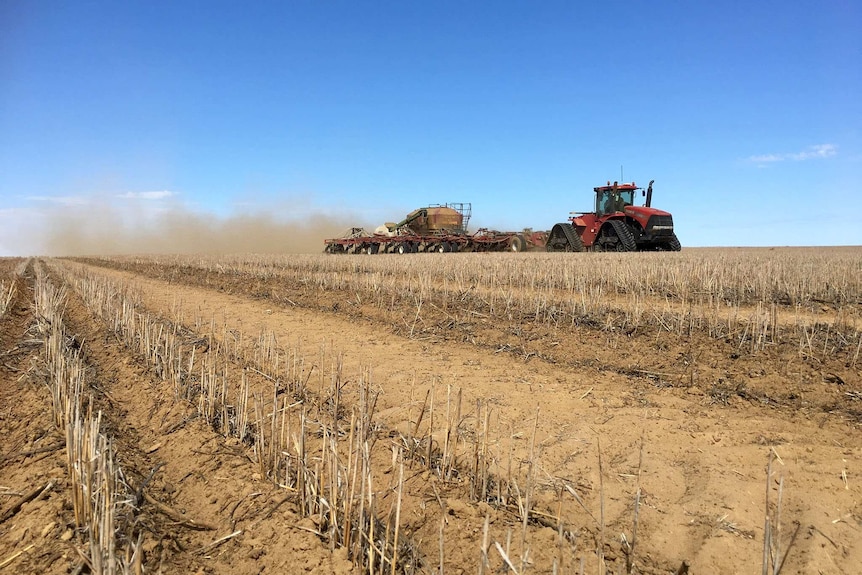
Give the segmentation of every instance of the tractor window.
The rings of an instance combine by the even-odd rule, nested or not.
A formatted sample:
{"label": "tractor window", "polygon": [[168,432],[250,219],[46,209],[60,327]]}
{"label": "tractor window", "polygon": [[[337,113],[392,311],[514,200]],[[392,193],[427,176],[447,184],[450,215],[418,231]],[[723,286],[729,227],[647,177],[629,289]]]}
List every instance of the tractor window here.
{"label": "tractor window", "polygon": [[597,191],[597,202],[596,211],[601,215],[609,214],[623,210],[625,206],[633,204],[634,194],[634,190],[617,190],[616,193],[611,189]]}

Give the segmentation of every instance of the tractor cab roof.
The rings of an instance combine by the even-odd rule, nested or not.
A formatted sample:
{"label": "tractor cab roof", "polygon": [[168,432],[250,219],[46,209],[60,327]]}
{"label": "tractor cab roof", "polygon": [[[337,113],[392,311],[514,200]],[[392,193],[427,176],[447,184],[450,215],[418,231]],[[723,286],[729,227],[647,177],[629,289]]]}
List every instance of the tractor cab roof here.
{"label": "tractor cab roof", "polygon": [[614,182],[612,185],[609,181],[606,186],[601,186],[594,188],[595,193],[596,192],[610,191],[616,188],[618,190],[632,190],[632,191],[640,189],[634,182],[628,183],[620,183]]}

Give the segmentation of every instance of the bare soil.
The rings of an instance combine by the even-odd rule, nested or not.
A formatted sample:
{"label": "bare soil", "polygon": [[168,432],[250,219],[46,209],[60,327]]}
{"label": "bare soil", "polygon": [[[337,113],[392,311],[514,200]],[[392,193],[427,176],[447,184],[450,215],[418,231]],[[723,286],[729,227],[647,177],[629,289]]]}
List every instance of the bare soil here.
{"label": "bare soil", "polygon": [[[500,477],[529,475],[535,483],[532,517],[524,530],[518,511],[519,500],[476,502],[456,474],[444,480],[420,469],[410,474],[401,515],[402,528],[424,558],[417,571],[477,572],[487,517],[492,571],[503,569],[502,549],[524,573],[550,573],[556,560],[561,573],[601,573],[600,559],[611,573],[674,573],[686,563],[689,573],[755,572],[762,563],[767,491],[785,562],[781,573],[862,573],[862,377],[851,348],[813,356],[788,343],[745,354],[736,341],[643,328],[627,333],[587,324],[557,328],[521,321],[454,321],[445,310],[428,306],[417,321],[416,309],[379,309],[348,293],[311,291],[302,286],[185,269],[124,266],[115,270],[88,263],[88,270],[139,290],[142,308],[181,323],[202,338],[215,323],[220,333],[272,333],[282,344],[301,348],[319,369],[329,369],[335,356],[341,358],[346,401],[356,401],[358,381],[369,375],[379,392],[377,412],[382,433],[416,426],[432,389],[439,406],[459,392],[464,408],[458,430],[465,452],[481,418],[476,407],[490,408],[492,471]],[[135,517],[144,535],[145,573],[359,573],[344,550],[331,549],[312,521],[301,516],[292,493],[261,476],[248,446],[226,439],[195,417],[194,406],[172,402],[174,391],[85,307],[71,288],[63,321],[81,344],[96,396],[129,484],[142,494]],[[81,534],[76,531],[69,501],[63,437],[52,425],[38,337],[33,331],[32,264],[17,281],[16,297],[0,324],[0,562],[22,551],[7,567],[18,573],[66,573],[83,568]],[[51,484],[49,489],[16,511],[12,504],[24,493]],[[378,470],[392,486],[392,468]],[[214,541],[241,530],[239,534],[211,548]],[[781,493],[780,518],[774,504]],[[560,538],[559,524],[571,535]]]}

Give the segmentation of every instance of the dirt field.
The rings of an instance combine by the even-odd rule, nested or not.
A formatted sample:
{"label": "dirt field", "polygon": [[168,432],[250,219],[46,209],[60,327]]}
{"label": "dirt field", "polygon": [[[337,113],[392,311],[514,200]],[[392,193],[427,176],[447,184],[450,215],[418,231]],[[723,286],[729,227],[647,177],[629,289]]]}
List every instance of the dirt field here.
{"label": "dirt field", "polygon": [[[425,271],[418,276],[365,267],[368,256],[313,256],[295,269],[280,261],[148,258],[64,260],[0,260],[0,287],[15,286],[0,324],[0,568],[19,573],[94,572],[91,529],[78,523],[65,432],[52,415],[52,370],[46,356],[49,326],[34,302],[40,284],[62,288],[62,346],[83,361],[85,389],[121,471],[114,525],[118,570],[147,573],[502,573],[736,573],[756,571],[768,562],[772,573],[862,573],[862,359],[860,355],[862,250],[848,247],[824,265],[841,268],[841,282],[807,280],[812,257],[788,260],[803,278],[783,295],[716,303],[655,290],[632,292],[553,287],[513,298],[510,287],[474,281],[468,290],[441,265],[482,271],[524,266],[540,285],[542,269],[564,274],[584,263],[641,266],[683,265],[680,254],[422,254],[397,256]],[[684,257],[723,259],[717,251],[684,250]]]}

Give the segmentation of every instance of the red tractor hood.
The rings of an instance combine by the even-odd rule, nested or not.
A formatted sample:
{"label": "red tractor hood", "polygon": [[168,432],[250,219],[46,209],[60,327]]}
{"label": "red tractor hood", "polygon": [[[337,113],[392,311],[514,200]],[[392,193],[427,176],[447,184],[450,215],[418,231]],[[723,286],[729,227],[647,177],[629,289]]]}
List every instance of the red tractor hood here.
{"label": "red tractor hood", "polygon": [[624,212],[626,216],[631,217],[639,221],[645,227],[650,217],[655,215],[660,216],[672,216],[669,212],[650,207],[629,205],[624,208]]}

